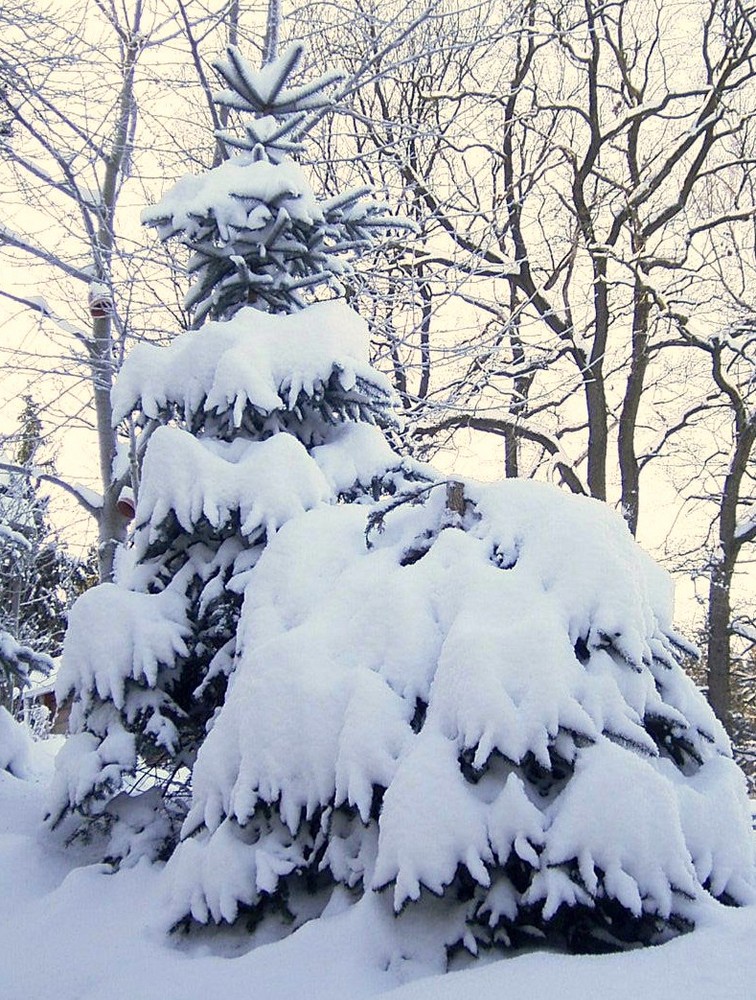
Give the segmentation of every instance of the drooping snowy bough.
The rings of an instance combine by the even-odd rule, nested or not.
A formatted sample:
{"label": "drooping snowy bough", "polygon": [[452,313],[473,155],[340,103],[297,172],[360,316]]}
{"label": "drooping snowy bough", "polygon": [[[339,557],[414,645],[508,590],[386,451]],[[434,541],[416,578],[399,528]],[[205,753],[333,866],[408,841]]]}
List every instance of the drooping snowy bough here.
{"label": "drooping snowy bough", "polygon": [[752,897],[753,857],[748,803],[742,774],[733,762],[725,733],[679,662],[683,644],[671,628],[671,581],[634,542],[622,521],[604,505],[533,483],[516,481],[490,486],[467,484],[463,517],[448,511],[443,486],[417,491],[416,503],[394,504],[382,519],[358,506],[319,507],[288,522],[265,549],[245,598],[238,639],[238,666],[224,706],[198,757],[184,839],[168,866],[171,922],[298,919],[312,911],[312,894],[324,905],[336,887],[396,912],[396,949],[406,956],[432,938],[439,951],[546,940],[582,950],[661,940],[695,921],[696,908],[707,896],[738,903]]}

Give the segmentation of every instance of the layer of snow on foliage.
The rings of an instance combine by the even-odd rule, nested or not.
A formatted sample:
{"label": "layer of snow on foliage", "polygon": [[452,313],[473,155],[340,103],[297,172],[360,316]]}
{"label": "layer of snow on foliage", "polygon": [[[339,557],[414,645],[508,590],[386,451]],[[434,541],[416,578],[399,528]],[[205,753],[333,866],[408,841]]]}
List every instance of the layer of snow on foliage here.
{"label": "layer of snow on foliage", "polygon": [[236,440],[230,443],[196,438],[184,430],[161,426],[149,441],[143,467],[143,475],[135,523],[148,529],[138,533],[133,558],[139,558],[159,534],[161,523],[171,511],[186,532],[192,532],[203,518],[216,530],[237,516],[242,535],[254,536],[261,527],[271,537],[285,522],[325,501],[329,501],[358,484],[366,489],[375,478],[401,462],[378,428],[371,425],[348,423],[335,429],[328,443],[314,447],[310,453],[293,435],[279,434],[262,441]]}
{"label": "layer of snow on foliage", "polygon": [[[263,553],[245,598],[238,636],[238,666],[224,706],[198,757],[186,834],[200,832],[180,846],[168,868],[168,922],[190,913],[198,920],[234,920],[238,902],[251,904],[304,862],[297,836],[304,819],[347,804],[367,823],[375,787],[385,788],[375,846],[366,843],[346,862],[331,851],[324,860],[337,880],[376,889],[391,885],[397,913],[426,887],[440,894],[463,865],[484,893],[492,915],[512,910],[513,889],[491,884],[492,870],[513,852],[538,871],[523,903],[543,902],[546,920],[563,904],[588,904],[597,890],[632,912],[670,916],[673,896],[702,898],[704,882],[743,900],[752,894],[753,856],[743,777],[730,761],[726,734],[675,659],[671,587],[667,578],[636,545],[622,520],[604,505],[533,483],[510,482],[494,486],[466,485],[466,496],[475,506],[464,531],[444,526],[443,489],[433,490],[427,504],[406,504],[386,515],[383,532],[372,531],[372,550],[365,546],[366,512],[358,507],[320,507],[286,524]],[[662,755],[645,724],[650,717],[683,733],[704,763],[696,785]],[[529,758],[549,771],[556,750],[573,771],[562,792],[526,795],[514,768]],[[720,783],[714,796],[701,795],[707,765]],[[254,824],[272,805],[283,826]],[[465,753],[480,778],[466,781],[459,764]],[[721,808],[735,822],[715,830]],[[428,710],[417,725],[420,704]]]}
{"label": "layer of snow on foliage", "polygon": [[203,516],[215,529],[227,522],[233,512],[240,512],[241,532],[248,535],[262,524],[270,535],[286,521],[329,497],[331,492],[325,478],[302,444],[291,435],[280,434],[261,442],[238,439],[228,444],[210,440],[198,440],[184,430],[164,426],[156,431],[149,443],[143,469],[143,483],[136,514],[137,524],[150,522],[152,536],[156,536],[162,520],[172,509],[184,531],[191,532]]}
{"label": "layer of snow on foliage", "polygon": [[[213,95],[214,102],[237,109],[275,105],[284,106],[297,110],[322,107],[325,102],[322,91],[341,80],[343,75],[339,70],[331,70],[316,80],[297,86],[285,86],[292,68],[297,66],[307,48],[300,40],[288,46],[280,56],[260,68],[252,69],[243,58],[239,49],[233,45],[228,48],[229,60],[217,60],[214,64],[228,82],[234,82],[235,89],[222,91]],[[243,100],[241,94],[247,95]]]}
{"label": "layer of snow on foliage", "polygon": [[322,221],[322,213],[304,172],[294,162],[272,163],[255,159],[251,153],[243,153],[200,175],[186,175],[176,183],[158,204],[142,211],[142,223],[157,225],[161,239],[181,229],[189,240],[203,229],[205,220],[213,215],[218,225],[221,238],[225,243],[233,239],[235,230],[263,228],[272,218],[269,205],[274,204],[292,218],[308,224]]}
{"label": "layer of snow on foliage", "polygon": [[[29,671],[36,671],[46,675],[51,673],[54,668],[54,660],[45,653],[39,653],[30,647],[18,642],[12,634],[4,630],[0,630],[0,669],[4,669],[10,676],[15,685],[24,686],[28,681]],[[2,525],[0,525],[0,540],[3,536]]]}
{"label": "layer of snow on foliage", "polygon": [[171,402],[180,406],[187,412],[233,409],[238,423],[247,403],[264,413],[294,407],[301,392],[310,396],[336,372],[343,390],[350,390],[361,377],[391,395],[390,382],[371,367],[368,359],[369,338],[365,322],[340,300],[315,304],[293,315],[268,315],[252,308],[241,309],[229,322],[209,322],[196,331],[185,333],[165,348],[139,344],[128,357],[113,392],[114,420],[120,421],[140,403],[147,417],[154,417]]}
{"label": "layer of snow on foliage", "polygon": [[159,664],[172,663],[178,655],[186,655],[184,636],[188,630],[183,603],[177,594],[168,589],[159,594],[147,594],[124,590],[113,584],[103,584],[83,594],[71,609],[62,660],[56,683],[56,698],[61,704],[74,689],[86,701],[86,692],[95,692],[100,699],[110,699],[117,709],[123,705],[125,682],[129,677],[143,677],[148,684],[153,682]]}
{"label": "layer of snow on foliage", "polygon": [[373,480],[386,474],[386,470],[400,466],[407,472],[414,472],[418,478],[432,478],[432,473],[429,467],[413,460],[401,459],[388,443],[383,433],[376,427],[368,424],[350,422],[338,428],[327,443],[314,447],[311,454],[336,496],[356,484],[367,488]]}

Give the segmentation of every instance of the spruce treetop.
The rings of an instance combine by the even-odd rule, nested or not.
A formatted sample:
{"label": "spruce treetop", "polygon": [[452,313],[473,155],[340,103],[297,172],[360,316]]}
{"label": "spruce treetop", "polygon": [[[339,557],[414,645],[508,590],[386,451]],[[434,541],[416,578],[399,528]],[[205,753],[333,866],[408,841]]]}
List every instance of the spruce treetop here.
{"label": "spruce treetop", "polygon": [[229,48],[227,60],[216,62],[216,70],[229,87],[215,96],[216,103],[241,115],[243,132],[223,128],[217,135],[227,144],[241,151],[201,176],[185,175],[156,205],[142,214],[144,223],[156,227],[162,241],[177,237],[193,252],[186,267],[193,281],[184,303],[193,314],[195,328],[208,319],[228,319],[246,304],[271,313],[292,313],[306,306],[315,288],[324,284],[339,294],[343,291],[342,278],[350,273],[350,259],[374,247],[378,232],[411,227],[411,223],[391,216],[386,205],[369,197],[369,188],[363,187],[324,197],[316,194],[299,162],[308,133],[331,106],[331,93],[340,75],[331,73],[299,86],[289,85],[304,52],[302,44],[292,46],[278,59],[259,70],[253,70],[236,48]]}
{"label": "spruce treetop", "polygon": [[281,162],[284,156],[300,154],[304,149],[303,140],[312,124],[312,115],[331,106],[330,94],[342,75],[334,71],[299,87],[286,87],[287,82],[299,65],[305,50],[303,43],[294,43],[281,56],[258,71],[252,71],[236,46],[228,46],[227,59],[214,62],[215,71],[228,83],[228,88],[213,95],[216,104],[253,116],[253,120],[244,122],[245,135],[240,137],[231,129],[218,130],[217,135],[228,145],[253,153],[256,159],[264,158],[273,163]]}

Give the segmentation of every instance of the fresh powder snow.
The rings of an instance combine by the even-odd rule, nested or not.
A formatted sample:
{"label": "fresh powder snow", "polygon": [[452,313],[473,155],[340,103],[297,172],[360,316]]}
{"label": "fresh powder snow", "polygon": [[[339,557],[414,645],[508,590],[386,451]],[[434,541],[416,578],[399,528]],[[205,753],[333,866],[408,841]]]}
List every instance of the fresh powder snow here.
{"label": "fresh powder snow", "polygon": [[41,824],[54,753],[63,742],[60,736],[36,744],[21,730],[27,767],[24,781],[0,768],[0,986],[3,996],[31,1000],[134,1000],[204,1000],[213,996],[244,1000],[252,995],[265,1000],[365,1000],[376,997],[386,1000],[498,1000],[505,996],[528,997],[558,995],[564,1000],[611,996],[612,1000],[666,1000],[672,987],[690,1000],[751,1000],[756,982],[756,907],[727,908],[713,902],[701,912],[696,931],[658,947],[602,956],[568,956],[542,951],[521,952],[491,961],[482,956],[474,966],[435,976],[431,965],[390,962],[391,935],[384,912],[368,896],[357,906],[332,906],[324,915],[283,940],[257,943],[232,931],[218,932],[215,938],[183,945],[159,932],[163,892],[161,866],[144,864],[114,873],[110,866],[96,863],[86,845],[64,848]]}

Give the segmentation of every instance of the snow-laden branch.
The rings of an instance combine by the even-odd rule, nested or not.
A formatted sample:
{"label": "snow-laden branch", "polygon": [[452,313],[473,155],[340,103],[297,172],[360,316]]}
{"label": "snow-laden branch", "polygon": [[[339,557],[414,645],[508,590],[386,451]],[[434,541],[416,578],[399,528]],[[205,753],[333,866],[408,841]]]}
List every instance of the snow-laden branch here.
{"label": "snow-laden branch", "polygon": [[756,540],[756,514],[752,514],[736,527],[734,535],[736,541],[742,544]]}
{"label": "snow-laden branch", "polygon": [[48,482],[62,489],[74,498],[87,512],[91,516],[98,520],[103,504],[102,498],[98,493],[79,484],[72,484],[55,475],[43,471],[36,467],[27,467],[5,462],[0,462],[0,470],[31,479]]}
{"label": "snow-laden branch", "polygon": [[60,181],[56,179],[47,171],[31,160],[18,154],[13,148],[6,147],[3,152],[14,162],[48,187],[52,188],[82,207],[92,212],[99,212],[101,207],[94,199],[90,199],[85,196],[80,188],[73,189],[68,181]]}
{"label": "snow-laden branch", "polygon": [[63,271],[68,276],[88,283],[91,279],[91,274],[66,262],[51,251],[38,246],[8,229],[0,224],[0,246],[10,246],[39,259]]}
{"label": "snow-laden branch", "polygon": [[733,635],[745,640],[753,646],[756,646],[756,629],[750,623],[739,621],[733,621],[731,625],[731,631]]}
{"label": "snow-laden branch", "polygon": [[73,336],[83,344],[91,354],[91,341],[89,335],[55,313],[43,297],[30,297],[19,296],[1,289],[0,296],[39,313],[46,319],[53,323],[64,332]]}
{"label": "snow-laden branch", "polygon": [[716,228],[728,223],[738,221],[748,221],[756,216],[756,205],[750,205],[743,209],[726,213],[722,213],[702,221],[689,229],[688,236],[689,241],[696,234]]}

